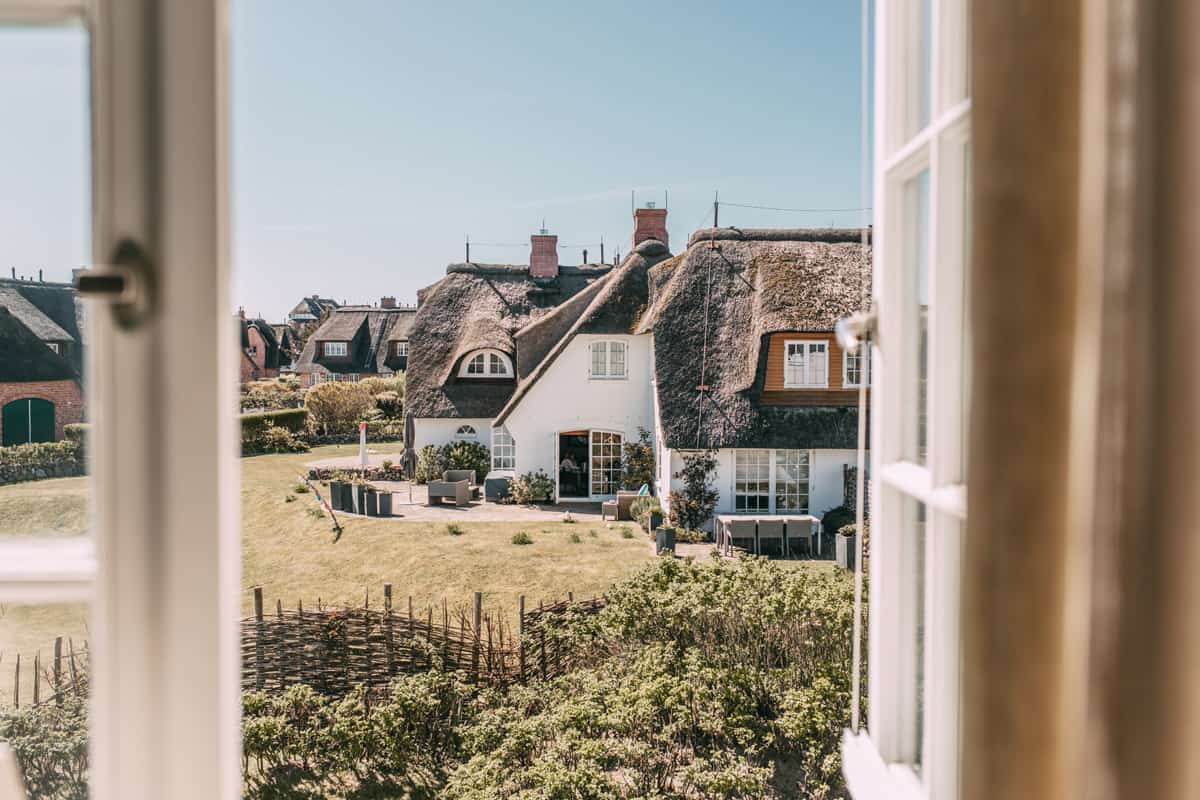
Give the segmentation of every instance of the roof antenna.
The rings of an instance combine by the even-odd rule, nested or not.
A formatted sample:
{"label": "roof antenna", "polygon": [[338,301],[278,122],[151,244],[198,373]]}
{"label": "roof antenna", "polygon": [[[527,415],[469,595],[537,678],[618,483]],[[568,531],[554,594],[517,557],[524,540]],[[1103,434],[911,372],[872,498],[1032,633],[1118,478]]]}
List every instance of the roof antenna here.
{"label": "roof antenna", "polygon": [[664,210],[669,210],[669,189],[664,189]]}
{"label": "roof antenna", "polygon": [[604,239],[601,235],[600,242],[600,264],[605,264],[604,251]]}
{"label": "roof antenna", "polygon": [[471,263],[470,248],[469,234],[467,234],[465,243],[466,253],[466,259],[465,263],[469,264]]}
{"label": "roof antenna", "polygon": [[719,191],[715,190],[714,192],[713,213],[713,223],[712,228],[718,228],[719,205]]}

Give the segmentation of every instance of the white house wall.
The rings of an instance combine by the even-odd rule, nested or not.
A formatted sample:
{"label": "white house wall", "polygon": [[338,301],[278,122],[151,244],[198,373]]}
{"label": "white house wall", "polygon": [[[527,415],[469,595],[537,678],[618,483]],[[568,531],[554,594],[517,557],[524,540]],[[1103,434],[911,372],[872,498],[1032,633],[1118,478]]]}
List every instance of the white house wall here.
{"label": "white house wall", "polygon": [[[516,443],[516,471],[520,473],[542,469],[552,476],[556,475],[556,442],[559,431],[602,429],[624,434],[626,442],[637,438],[639,427],[654,432],[651,391],[650,336],[581,335],[575,337],[522,399],[504,423]],[[589,378],[590,360],[589,344],[594,341],[624,341],[627,345],[627,379],[610,380]]]}
{"label": "white house wall", "polygon": [[455,434],[461,425],[470,425],[476,430],[476,436],[468,440],[477,442],[491,449],[491,432],[492,420],[487,418],[452,419],[448,418],[415,418],[414,423],[414,445],[417,450],[427,445],[440,446],[459,440]]}

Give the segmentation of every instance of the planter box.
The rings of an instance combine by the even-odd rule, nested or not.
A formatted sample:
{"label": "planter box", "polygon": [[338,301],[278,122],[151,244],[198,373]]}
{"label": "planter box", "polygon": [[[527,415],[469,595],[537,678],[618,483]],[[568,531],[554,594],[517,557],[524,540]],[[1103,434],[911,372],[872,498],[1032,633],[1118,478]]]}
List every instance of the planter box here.
{"label": "planter box", "polygon": [[345,484],[341,481],[330,481],[329,486],[329,500],[332,510],[339,511],[344,509],[344,503],[343,487]]}
{"label": "planter box", "polygon": [[855,568],[855,560],[857,548],[856,543],[857,535],[846,536],[838,534],[835,537],[836,562],[842,567],[852,572]]}
{"label": "planter box", "polygon": [[669,551],[673,553],[675,549],[675,528],[660,527],[655,530],[656,554],[660,554],[665,551]]}
{"label": "planter box", "polygon": [[373,488],[367,487],[364,492],[365,515],[369,517],[376,517],[379,515],[377,501],[378,493]]}
{"label": "planter box", "polygon": [[383,491],[378,493],[378,516],[383,517],[392,517],[392,492]]}

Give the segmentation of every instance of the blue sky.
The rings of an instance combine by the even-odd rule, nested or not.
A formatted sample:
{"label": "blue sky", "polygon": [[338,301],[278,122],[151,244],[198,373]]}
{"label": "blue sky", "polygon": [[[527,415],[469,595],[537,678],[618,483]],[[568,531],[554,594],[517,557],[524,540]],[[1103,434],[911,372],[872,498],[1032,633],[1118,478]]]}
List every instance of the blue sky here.
{"label": "blue sky", "polygon": [[[675,250],[693,229],[709,224],[714,190],[726,201],[797,208],[850,209],[865,205],[860,195],[860,4],[852,0],[769,2],[439,3],[234,0],[231,26],[234,305],[276,320],[304,293],[368,303],[390,293],[406,302],[463,256],[463,240],[470,234],[473,260],[524,263],[529,235],[545,222],[563,245],[587,244],[593,262],[603,236],[607,256],[629,248],[631,189],[640,202],[669,198],[669,230]],[[0,268],[63,278],[88,258],[83,36],[75,31],[0,32],[0,108],[21,108],[17,124],[0,126],[0,152],[25,155],[0,161]],[[725,206],[720,224],[763,226],[858,224],[863,216],[856,212],[781,213]],[[581,249],[563,246],[561,263],[580,263]]]}

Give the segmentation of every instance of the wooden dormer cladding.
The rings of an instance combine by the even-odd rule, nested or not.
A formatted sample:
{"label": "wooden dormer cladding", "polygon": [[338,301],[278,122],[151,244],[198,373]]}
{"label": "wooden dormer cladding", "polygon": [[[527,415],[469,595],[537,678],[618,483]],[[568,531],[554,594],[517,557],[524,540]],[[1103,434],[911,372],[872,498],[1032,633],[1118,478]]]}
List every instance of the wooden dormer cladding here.
{"label": "wooden dormer cladding", "polygon": [[[855,406],[858,400],[858,386],[843,387],[843,351],[832,332],[824,333],[807,333],[789,332],[770,334],[763,386],[760,402],[764,405],[797,406]],[[827,343],[828,361],[828,388],[790,388],[785,386],[784,371],[787,340],[822,341]]]}

